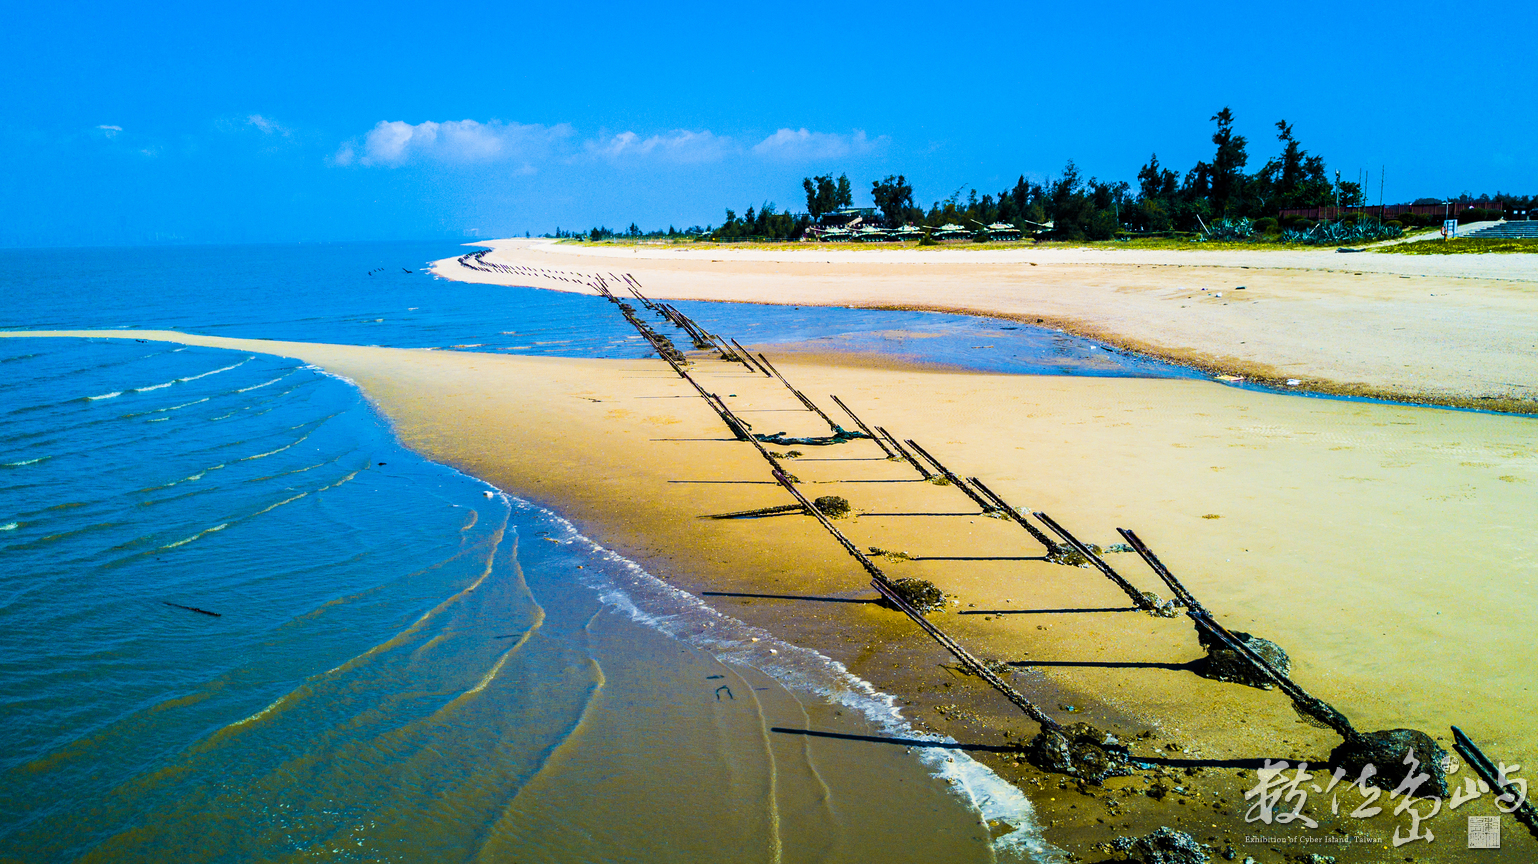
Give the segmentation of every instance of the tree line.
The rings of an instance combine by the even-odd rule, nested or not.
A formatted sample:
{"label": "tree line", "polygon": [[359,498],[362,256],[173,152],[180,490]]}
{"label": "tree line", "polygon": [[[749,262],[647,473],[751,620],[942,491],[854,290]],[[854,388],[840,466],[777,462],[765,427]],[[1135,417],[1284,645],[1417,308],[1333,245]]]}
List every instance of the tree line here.
{"label": "tree line", "polygon": [[[914,188],[901,173],[871,183],[871,196],[883,227],[960,225],[969,230],[1002,223],[1026,233],[1045,231],[1057,239],[1110,239],[1122,233],[1205,232],[1218,220],[1271,220],[1283,209],[1336,206],[1361,207],[1368,203],[1361,183],[1330,176],[1323,158],[1304,149],[1285,119],[1274,122],[1278,152],[1250,172],[1249,140],[1234,130],[1234,114],[1226,106],[1213,115],[1212,153],[1182,173],[1164,166],[1154,152],[1136,174],[1136,183],[1085,178],[1071,158],[1057,176],[1038,184],[1021,175],[1013,187],[980,196],[974,188],[963,198],[960,190],[924,209],[916,203]],[[728,208],[722,226],[642,233],[633,223],[627,235],[632,237],[705,235],[722,240],[747,239],[796,240],[814,226],[845,221],[839,214],[853,206],[853,188],[847,175],[804,177],[805,213],[782,212],[772,203],[747,208],[741,217]],[[593,240],[616,234],[599,227],[587,235]],[[1536,200],[1530,196],[1513,200],[1530,208]]]}

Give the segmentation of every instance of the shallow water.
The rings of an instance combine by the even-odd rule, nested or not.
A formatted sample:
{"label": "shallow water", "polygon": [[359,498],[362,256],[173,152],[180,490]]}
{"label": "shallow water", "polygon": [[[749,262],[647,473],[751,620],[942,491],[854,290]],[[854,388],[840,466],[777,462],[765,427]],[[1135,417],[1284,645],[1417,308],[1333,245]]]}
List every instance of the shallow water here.
{"label": "shallow water", "polygon": [[[795,734],[797,729],[913,740],[892,702],[823,657],[722,616],[582,537],[560,518],[402,449],[352,386],[287,358],[112,340],[8,339],[0,350],[0,772],[0,856],[31,860],[280,860],[320,854],[356,859],[713,860],[989,860],[1041,853],[1025,799],[959,752]],[[993,845],[983,819],[1010,821],[1022,828]]]}
{"label": "shallow water", "polygon": [[[0,350],[0,740],[6,791],[0,792],[0,852],[28,859],[282,859],[321,852],[365,859],[527,857],[578,860],[897,860],[1046,856],[1022,796],[958,751],[795,734],[795,729],[916,740],[890,700],[821,656],[724,617],[583,539],[558,518],[402,449],[350,384],[280,357],[114,340],[6,340]],[[0,251],[9,297],[0,328],[176,329],[214,335],[565,356],[643,357],[650,349],[600,297],[434,279],[422,267],[457,250],[446,243]],[[747,342],[887,353],[985,371],[1186,377],[1187,371],[1118,354],[1084,340],[1006,322],[932,313],[681,303],[688,315]],[[983,820],[1022,826],[995,845]]]}
{"label": "shallow water", "polygon": [[[648,356],[649,347],[608,303],[597,296],[520,287],[463,283],[426,276],[424,264],[464,250],[442,242],[130,249],[0,250],[0,269],[12,284],[12,305],[0,315],[0,329],[176,329],[210,335],[541,355],[624,358]],[[1202,377],[1199,372],[1117,351],[1075,336],[1005,320],[926,312],[679,301],[675,305],[710,328],[750,344],[796,344],[811,350],[878,352],[911,360],[988,372],[1135,377]],[[656,327],[687,349],[682,332],[659,322]]]}

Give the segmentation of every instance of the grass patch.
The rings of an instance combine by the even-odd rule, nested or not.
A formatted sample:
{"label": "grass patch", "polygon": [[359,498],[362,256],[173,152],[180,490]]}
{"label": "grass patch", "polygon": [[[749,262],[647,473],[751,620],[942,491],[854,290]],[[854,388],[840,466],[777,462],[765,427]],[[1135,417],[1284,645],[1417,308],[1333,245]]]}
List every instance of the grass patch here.
{"label": "grass patch", "polygon": [[1504,254],[1519,253],[1538,254],[1538,238],[1489,238],[1470,237],[1444,240],[1438,238],[1375,248],[1375,252],[1393,254],[1430,255],[1455,254]]}

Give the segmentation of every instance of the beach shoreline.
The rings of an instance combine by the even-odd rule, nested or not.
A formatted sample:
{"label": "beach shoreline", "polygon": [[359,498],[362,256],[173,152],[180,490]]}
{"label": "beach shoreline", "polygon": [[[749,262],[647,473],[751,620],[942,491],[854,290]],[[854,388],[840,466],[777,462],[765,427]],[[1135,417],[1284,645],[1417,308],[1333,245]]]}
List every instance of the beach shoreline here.
{"label": "beach shoreline", "polygon": [[1523,256],[1443,256],[1350,256],[1347,270],[1332,253],[1128,250],[941,250],[696,248],[600,247],[527,240],[500,240],[474,244],[488,248],[479,266],[454,258],[433,262],[432,273],[456,280],[586,292],[597,275],[622,285],[616,270],[631,274],[655,298],[945,312],[995,318],[1058,330],[1105,343],[1125,351],[1276,389],[1525,414],[1538,410],[1538,364],[1530,334],[1538,331],[1538,264]]}
{"label": "beach shoreline", "polygon": [[[810,490],[846,496],[860,513],[840,527],[856,542],[909,555],[879,559],[891,575],[929,578],[958,601],[934,620],[980,655],[1012,663],[1014,683],[1063,720],[1087,719],[1129,737],[1149,731],[1134,752],[1174,754],[1157,783],[1193,790],[1186,798],[1153,799],[1123,780],[1085,793],[1014,759],[1011,748],[1035,729],[901,617],[874,604],[858,568],[811,519],[707,520],[704,515],[786,502],[754,449],[732,439],[700,398],[658,360],[579,360],[225,339],[155,331],[7,333],[163,340],[298,357],[356,382],[408,447],[564,515],[590,537],[728,614],[832,657],[903,704],[910,719],[976,748],[977,757],[1029,793],[1052,842],[1084,855],[1109,837],[1175,824],[1199,836],[1196,801],[1222,839],[1243,832],[1241,796],[1255,776],[1249,761],[1262,755],[1320,762],[1334,737],[1299,722],[1279,695],[1201,679],[1180,669],[1200,654],[1189,625],[1123,610],[1127,599],[1094,571],[1045,563],[1022,532],[1002,520],[979,518],[957,491],[923,483],[864,441],[827,449],[772,447]],[[835,392],[869,421],[915,438],[963,474],[979,474],[1012,504],[1046,510],[1085,538],[1106,546],[1116,525],[1133,526],[1229,625],[1277,640],[1292,652],[1297,678],[1367,728],[1410,726],[1443,736],[1450,721],[1478,731],[1512,760],[1538,746],[1519,658],[1509,657],[1468,681],[1461,655],[1499,656],[1501,636],[1478,623],[1510,616],[1536,572],[1517,532],[1538,466],[1527,418],[1286,397],[1187,380],[1061,378],[838,366],[790,356],[776,362],[814,400]],[[752,422],[796,435],[827,434],[777,383],[696,354],[695,373]],[[1141,588],[1159,585],[1123,554],[1113,559]],[[1431,524],[1460,541],[1452,547],[1424,529]]]}

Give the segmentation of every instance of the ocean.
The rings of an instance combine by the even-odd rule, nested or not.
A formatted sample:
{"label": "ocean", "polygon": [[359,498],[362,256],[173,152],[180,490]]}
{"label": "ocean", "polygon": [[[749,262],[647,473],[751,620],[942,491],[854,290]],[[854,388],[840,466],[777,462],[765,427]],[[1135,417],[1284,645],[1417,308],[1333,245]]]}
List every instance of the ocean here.
{"label": "ocean", "polygon": [[[352,384],[287,358],[126,340],[19,338],[0,342],[0,859],[28,860],[287,860],[323,856],[358,860],[677,861],[1053,860],[1024,797],[949,742],[915,733],[890,698],[825,657],[723,615],[587,539],[554,513],[405,450]],[[155,328],[228,336],[589,357],[644,357],[648,346],[598,297],[448,282],[424,274],[425,263],[460,251],[445,242],[380,244],[7,251],[0,254],[8,298],[0,329]],[[1188,374],[1056,334],[1003,322],[919,313],[678,304],[707,325],[762,344],[826,340],[862,349],[912,343],[915,360],[984,368],[972,345],[1011,345],[1005,371],[1184,376]],[[800,728],[854,737],[789,735]]]}

